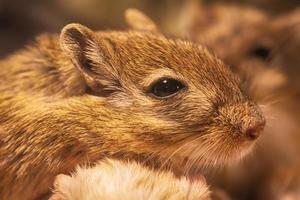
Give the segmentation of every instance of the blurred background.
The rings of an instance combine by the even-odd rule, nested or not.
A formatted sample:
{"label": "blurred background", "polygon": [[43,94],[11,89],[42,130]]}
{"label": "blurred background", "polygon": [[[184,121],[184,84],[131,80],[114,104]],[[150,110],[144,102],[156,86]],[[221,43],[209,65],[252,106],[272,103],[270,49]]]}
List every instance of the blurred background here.
{"label": "blurred background", "polygon": [[[0,58],[5,57],[33,40],[36,35],[46,32],[59,33],[63,26],[72,22],[81,23],[95,30],[104,30],[127,29],[124,17],[124,11],[128,8],[138,8],[151,18],[158,26],[163,33],[187,38],[205,45],[213,51],[236,72],[250,83],[249,91],[251,96],[258,102],[269,109],[265,112],[270,116],[265,136],[254,155],[237,166],[232,166],[206,178],[214,191],[214,199],[225,200],[231,199],[296,200],[300,199],[300,103],[300,55],[300,0],[204,0],[200,1],[164,0],[0,0]],[[218,8],[214,5],[223,5]]]}
{"label": "blurred background", "polygon": [[[125,9],[131,7],[137,8],[143,11],[147,14],[167,32],[172,32],[176,31],[176,27],[172,26],[175,22],[174,17],[178,16],[182,8],[186,1],[182,0],[120,0],[29,0],[0,0],[0,56],[2,57],[10,53],[21,46],[36,35],[42,32],[59,32],[64,25],[71,22],[78,22],[95,29],[107,29],[124,28],[125,26],[123,15]],[[209,4],[217,2],[236,3],[246,5],[252,5],[264,9],[268,12],[274,14],[282,13],[294,8],[300,4],[300,0],[226,0],[220,1],[210,0],[202,1]]]}

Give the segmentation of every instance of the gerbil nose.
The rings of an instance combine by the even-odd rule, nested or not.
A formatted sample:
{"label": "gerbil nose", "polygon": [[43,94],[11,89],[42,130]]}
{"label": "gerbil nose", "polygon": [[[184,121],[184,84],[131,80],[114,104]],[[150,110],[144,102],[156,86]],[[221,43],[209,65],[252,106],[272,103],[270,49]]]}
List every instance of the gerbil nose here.
{"label": "gerbil nose", "polygon": [[248,127],[245,131],[245,135],[248,140],[252,140],[251,141],[256,139],[260,136],[264,129],[265,125],[265,121],[263,120],[264,121],[258,122],[253,126]]}
{"label": "gerbil nose", "polygon": [[221,121],[223,120],[226,124],[234,127],[236,131],[234,132],[243,138],[243,140],[252,141],[256,140],[262,134],[265,127],[266,121],[262,111],[261,110],[257,105],[246,102],[246,103],[220,107],[219,110],[219,116],[221,117]]}

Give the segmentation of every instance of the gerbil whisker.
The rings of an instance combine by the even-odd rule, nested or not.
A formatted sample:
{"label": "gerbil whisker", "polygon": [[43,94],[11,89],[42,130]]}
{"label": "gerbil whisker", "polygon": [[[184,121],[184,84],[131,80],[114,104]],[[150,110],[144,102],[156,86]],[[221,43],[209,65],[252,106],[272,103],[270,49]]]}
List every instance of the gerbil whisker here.
{"label": "gerbil whisker", "polygon": [[160,169],[161,170],[170,159],[178,152],[183,148],[188,145],[202,138],[200,137],[202,136],[198,137],[193,140],[186,143],[185,143],[175,150],[166,160],[161,166]]}
{"label": "gerbil whisker", "polygon": [[[190,155],[194,155],[194,152],[197,151],[197,152],[200,151],[199,153],[195,154],[195,156],[190,157],[187,163],[186,164],[185,168],[184,173],[186,176],[189,172],[190,174],[190,171],[196,161],[199,157],[203,157],[205,154],[205,152],[209,152],[210,151],[210,147],[213,148],[209,144],[211,141],[207,139],[202,142],[202,146],[201,147],[197,147],[192,150],[190,154]],[[205,139],[205,137],[201,138],[204,139]],[[206,147],[207,145],[208,147],[208,148]]]}
{"label": "gerbil whisker", "polygon": [[[204,169],[208,168],[213,165],[213,166],[217,166],[218,160],[220,160],[220,156],[219,151],[218,153],[214,153],[216,152],[220,150],[222,148],[218,148],[220,147],[220,142],[222,139],[222,137],[220,136],[216,136],[214,139],[214,141],[211,141],[211,143],[209,147],[206,150],[205,154],[203,154],[199,157],[198,162],[203,162],[204,160],[204,164],[203,165],[199,165]],[[204,155],[205,157],[214,158],[211,160],[204,159]],[[225,156],[225,153],[222,153],[221,156]]]}
{"label": "gerbil whisker", "polygon": [[266,95],[262,97],[261,98],[259,101],[259,102],[263,102],[265,104],[269,105],[269,106],[278,104],[279,103],[283,102],[285,97],[281,96],[278,95],[280,94],[268,94],[270,95]]}
{"label": "gerbil whisker", "polygon": [[[186,173],[190,173],[190,171],[197,159],[201,157],[201,156],[198,155],[205,155],[203,154],[209,150],[206,147],[210,141],[209,140],[205,140],[207,141],[204,141],[202,147],[196,147],[193,152],[195,152],[196,151],[200,153],[198,153],[194,156],[192,158],[190,163],[189,161],[189,164],[186,169]],[[191,155],[193,155],[192,153]]]}
{"label": "gerbil whisker", "polygon": [[146,159],[143,160],[142,164],[145,165],[149,160],[154,158],[158,156],[156,155],[161,151],[157,150],[155,151],[151,152],[153,153],[148,154]]}
{"label": "gerbil whisker", "polygon": [[213,143],[211,140],[211,142],[204,153],[200,156],[198,160],[199,160],[198,162],[202,161],[203,162],[204,160],[203,169],[204,169],[212,165],[216,165],[215,164],[217,161],[217,159],[210,160],[204,159],[205,156],[211,158],[215,158],[214,152],[220,149],[215,147],[219,146],[219,141],[218,136]]}
{"label": "gerbil whisker", "polygon": [[[198,161],[196,160],[200,160],[203,158],[201,158],[203,154],[204,153],[201,153],[199,154],[201,155],[197,154],[199,156],[195,156],[191,158],[186,166],[184,172],[185,170],[184,174],[187,175],[191,173],[192,173],[191,170],[196,162]],[[205,150],[201,148],[196,148],[195,150],[197,151],[202,150],[202,152],[206,151]]]}

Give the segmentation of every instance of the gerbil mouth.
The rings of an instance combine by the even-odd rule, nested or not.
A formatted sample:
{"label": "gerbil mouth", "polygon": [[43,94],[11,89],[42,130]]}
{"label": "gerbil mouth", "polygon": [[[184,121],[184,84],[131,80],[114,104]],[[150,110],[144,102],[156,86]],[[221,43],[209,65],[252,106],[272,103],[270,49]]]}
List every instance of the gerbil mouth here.
{"label": "gerbil mouth", "polygon": [[191,154],[187,156],[183,156],[180,162],[175,164],[177,169],[178,167],[182,174],[193,179],[201,174],[209,172],[213,172],[217,169],[221,169],[229,165],[235,164],[239,162],[249,155],[254,147],[254,143],[248,143],[246,144],[240,144],[238,148],[232,149],[226,151],[226,147],[222,148],[215,149],[215,151],[209,152],[202,154]]}
{"label": "gerbil mouth", "polygon": [[256,143],[256,142],[246,139],[242,136],[230,137],[224,134],[220,134],[208,135],[198,137],[194,140],[190,140],[193,142],[184,141],[177,145],[160,154],[161,155],[160,160],[162,160],[162,168],[168,166],[175,170],[176,174],[185,176],[192,180],[197,178],[200,174],[214,173],[219,170],[227,166],[237,163],[246,157],[252,150]]}

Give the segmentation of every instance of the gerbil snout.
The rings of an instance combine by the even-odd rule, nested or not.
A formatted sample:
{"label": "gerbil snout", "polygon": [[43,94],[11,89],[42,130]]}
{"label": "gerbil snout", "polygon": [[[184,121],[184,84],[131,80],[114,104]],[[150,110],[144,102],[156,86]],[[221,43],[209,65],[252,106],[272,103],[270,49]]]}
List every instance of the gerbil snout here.
{"label": "gerbil snout", "polygon": [[255,105],[247,103],[243,104],[230,106],[226,106],[220,109],[221,116],[226,118],[228,119],[224,119],[226,126],[231,126],[232,130],[233,129],[232,133],[235,133],[234,136],[238,135],[239,136],[240,136],[248,141],[253,141],[257,139],[262,133],[264,129],[266,122],[265,118],[262,113],[261,109],[256,105]]}

